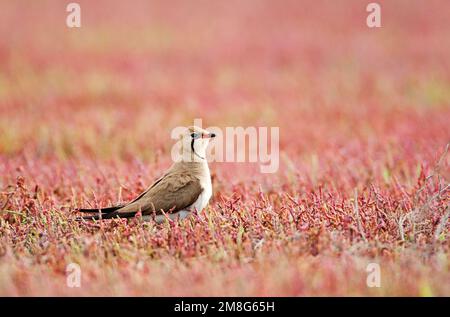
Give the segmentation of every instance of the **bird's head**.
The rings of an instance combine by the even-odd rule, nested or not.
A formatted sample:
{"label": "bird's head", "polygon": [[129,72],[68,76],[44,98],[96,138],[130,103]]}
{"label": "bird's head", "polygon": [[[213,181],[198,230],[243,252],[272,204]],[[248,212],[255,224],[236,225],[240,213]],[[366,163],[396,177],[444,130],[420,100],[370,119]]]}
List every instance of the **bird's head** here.
{"label": "bird's head", "polygon": [[181,136],[182,140],[182,150],[183,160],[194,161],[199,161],[206,160],[206,150],[209,143],[210,139],[215,137],[215,134],[203,129],[196,126],[189,126]]}

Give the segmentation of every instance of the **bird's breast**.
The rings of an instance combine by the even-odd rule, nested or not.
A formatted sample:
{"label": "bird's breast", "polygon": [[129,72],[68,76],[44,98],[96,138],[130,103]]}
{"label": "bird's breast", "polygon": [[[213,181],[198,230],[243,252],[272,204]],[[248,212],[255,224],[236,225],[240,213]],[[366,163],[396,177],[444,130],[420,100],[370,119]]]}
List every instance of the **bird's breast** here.
{"label": "bird's breast", "polygon": [[200,177],[199,176],[200,185],[203,189],[197,200],[193,205],[192,207],[198,211],[200,211],[206,207],[212,195],[212,186],[210,173],[208,167],[206,167]]}

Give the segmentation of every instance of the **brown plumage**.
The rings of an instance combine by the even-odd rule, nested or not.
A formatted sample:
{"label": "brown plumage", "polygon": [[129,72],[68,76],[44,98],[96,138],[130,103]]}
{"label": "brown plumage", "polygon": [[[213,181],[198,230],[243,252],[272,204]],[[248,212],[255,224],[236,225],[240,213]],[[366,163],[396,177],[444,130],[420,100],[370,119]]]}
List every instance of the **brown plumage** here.
{"label": "brown plumage", "polygon": [[[79,212],[85,212],[100,213],[102,219],[107,219],[117,217],[123,218],[134,217],[136,213],[140,211],[142,215],[161,214],[161,210],[165,212],[175,213],[181,210],[185,209],[194,204],[203,190],[200,184],[200,180],[202,167],[202,163],[194,162],[180,162],[174,164],[167,172],[164,176],[159,179],[144,192],[127,204],[111,207],[96,209],[80,209]],[[100,215],[84,217],[86,219],[99,219]],[[186,169],[186,164],[191,165]]]}
{"label": "brown plumage", "polygon": [[[134,217],[139,211],[143,216],[160,215],[163,213],[168,213],[173,216],[178,213],[183,217],[196,209],[199,210],[205,207],[211,195],[211,182],[209,170],[206,159],[198,158],[193,161],[181,161],[173,164],[171,168],[160,178],[153,183],[150,187],[136,198],[128,203],[110,207],[103,208],[79,209],[78,212],[89,213],[94,215],[82,217],[82,219],[89,220],[108,219],[117,217],[122,218]],[[203,139],[214,137],[214,135],[205,130],[195,127],[195,132],[191,126],[181,140],[186,144],[192,144],[200,138],[195,134],[195,139],[191,133],[201,133]],[[204,155],[207,144],[204,139],[195,150]],[[182,146],[182,151],[187,151],[190,155],[192,146]],[[157,222],[162,222],[162,220],[157,220]]]}

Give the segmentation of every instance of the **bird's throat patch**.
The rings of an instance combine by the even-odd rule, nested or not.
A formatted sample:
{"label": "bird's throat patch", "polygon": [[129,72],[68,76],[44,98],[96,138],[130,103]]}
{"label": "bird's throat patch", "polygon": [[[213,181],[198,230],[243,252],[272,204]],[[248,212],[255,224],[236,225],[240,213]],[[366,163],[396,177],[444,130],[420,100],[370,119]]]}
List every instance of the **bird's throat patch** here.
{"label": "bird's throat patch", "polygon": [[195,155],[203,160],[206,159],[197,154],[194,147],[194,143],[195,139],[192,139],[191,144],[191,149],[192,151]]}

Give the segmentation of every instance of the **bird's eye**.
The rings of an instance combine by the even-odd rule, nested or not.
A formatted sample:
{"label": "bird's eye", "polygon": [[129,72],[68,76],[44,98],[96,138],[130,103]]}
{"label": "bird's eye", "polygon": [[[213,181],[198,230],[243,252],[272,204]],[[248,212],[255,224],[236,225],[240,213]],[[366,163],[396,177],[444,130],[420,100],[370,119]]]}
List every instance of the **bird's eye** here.
{"label": "bird's eye", "polygon": [[191,137],[194,139],[198,137],[198,134],[196,133],[191,133]]}

